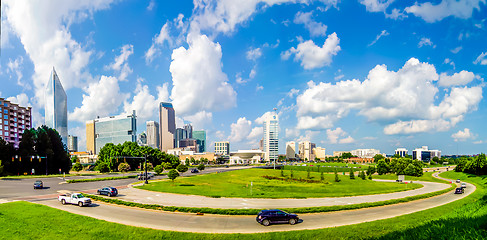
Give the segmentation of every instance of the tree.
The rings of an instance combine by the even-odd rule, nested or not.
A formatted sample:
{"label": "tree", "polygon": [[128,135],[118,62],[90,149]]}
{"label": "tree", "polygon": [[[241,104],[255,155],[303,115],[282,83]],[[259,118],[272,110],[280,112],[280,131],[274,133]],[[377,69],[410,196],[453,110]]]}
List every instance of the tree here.
{"label": "tree", "polygon": [[162,168],[166,170],[171,168],[171,164],[168,162],[164,162],[162,164],[161,162],[161,166],[164,167]]}
{"label": "tree", "polygon": [[128,172],[130,169],[130,165],[127,163],[123,163],[125,162],[121,163],[118,166],[118,171],[119,171],[123,173]]}
{"label": "tree", "polygon": [[323,181],[324,181],[324,175],[322,171],[320,174],[320,180]]}
{"label": "tree", "polygon": [[197,168],[198,170],[203,171],[205,169],[205,165],[203,164],[199,164]]}
{"label": "tree", "polygon": [[456,167],[454,169],[455,172],[463,172],[468,162],[468,160],[464,159],[462,159],[458,161]]}
{"label": "tree", "polygon": [[369,176],[375,173],[376,172],[376,168],[373,166],[369,166],[367,170],[366,171],[367,175],[369,175]]}
{"label": "tree", "polygon": [[71,157],[71,161],[72,163],[76,163],[80,161],[78,157],[79,156],[74,155],[76,156]]}
{"label": "tree", "polygon": [[2,164],[2,162],[0,159],[0,176],[2,176],[4,167]]}
{"label": "tree", "polygon": [[364,180],[366,179],[366,175],[364,171],[363,170],[359,173],[360,175],[360,179],[361,177],[363,181]]}
{"label": "tree", "polygon": [[310,167],[307,167],[307,178],[310,179],[311,179],[310,172]]}
{"label": "tree", "polygon": [[387,163],[386,163],[384,159],[382,159],[378,161],[377,168],[377,172],[380,176],[381,175],[385,174],[389,172],[389,168]]}
{"label": "tree", "polygon": [[110,170],[107,163],[103,162],[101,162],[97,164],[95,168],[97,170],[101,173],[105,173],[110,171]]}
{"label": "tree", "polygon": [[[152,164],[153,163],[149,163],[148,161],[147,166],[147,171],[151,171],[155,169],[154,168]],[[142,170],[145,170],[145,164],[142,165]]]}
{"label": "tree", "polygon": [[351,179],[355,179],[353,168],[350,168],[350,174],[349,172],[350,178]]}
{"label": "tree", "polygon": [[282,169],[281,167],[280,172],[281,177],[284,177],[283,167]]}
{"label": "tree", "polygon": [[179,174],[176,170],[172,169],[173,170],[170,170],[168,174],[168,178],[172,180],[173,182],[179,175]]}
{"label": "tree", "polygon": [[292,180],[294,177],[293,169],[291,167],[291,171],[290,176]]}
{"label": "tree", "polygon": [[341,155],[342,159],[348,159],[354,157],[350,152],[346,152]]}
{"label": "tree", "polygon": [[340,182],[340,179],[339,178],[337,169],[335,167],[335,182]]}
{"label": "tree", "polygon": [[187,171],[188,171],[188,166],[184,165],[185,164],[181,164],[177,166],[176,170],[181,173],[183,173]]}
{"label": "tree", "polygon": [[186,157],[185,164],[187,166],[191,165],[190,164],[190,160],[187,158]]}
{"label": "tree", "polygon": [[386,158],[384,156],[380,154],[376,154],[374,157],[374,162],[376,162],[376,164],[379,160],[384,159]]}
{"label": "tree", "polygon": [[158,165],[154,168],[154,170],[158,176],[160,174],[164,171],[164,168],[162,164]]}
{"label": "tree", "polygon": [[433,157],[431,161],[435,163],[439,163],[438,164],[440,163],[440,159],[436,156],[434,157]]}
{"label": "tree", "polygon": [[487,162],[485,154],[480,154],[467,163],[464,171],[470,173],[477,175],[482,175],[487,173]]}
{"label": "tree", "polygon": [[83,168],[83,166],[78,162],[76,162],[72,168],[72,170],[78,172],[82,170]]}

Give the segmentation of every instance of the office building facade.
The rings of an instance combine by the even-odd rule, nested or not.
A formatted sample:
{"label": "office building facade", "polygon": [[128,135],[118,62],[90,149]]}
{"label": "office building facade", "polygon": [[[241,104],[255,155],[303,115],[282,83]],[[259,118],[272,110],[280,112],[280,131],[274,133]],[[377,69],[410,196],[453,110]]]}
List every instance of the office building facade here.
{"label": "office building facade", "polygon": [[198,153],[202,153],[206,152],[206,131],[202,130],[200,131],[193,131],[192,133],[193,139],[195,139],[197,143],[198,147]]}
{"label": "office building facade", "polygon": [[45,98],[45,125],[51,128],[56,129],[62,138],[62,142],[67,146],[68,129],[67,100],[67,96],[65,92],[58,76],[53,66],[49,81],[46,87]]}
{"label": "office building facade", "polygon": [[175,112],[172,104],[165,102],[161,102],[159,108],[160,128],[159,126],[160,132],[160,150],[166,153],[168,149],[173,149],[175,144],[174,141],[174,135],[176,131],[175,120]]}
{"label": "office building facade", "polygon": [[322,161],[326,159],[326,149],[322,147],[317,147],[313,149],[313,151],[315,158],[317,158]]}
{"label": "office building facade", "polygon": [[118,144],[122,144],[127,141],[132,142],[137,142],[136,125],[136,116],[135,111],[130,115],[126,116],[122,115],[103,118],[98,118],[94,120],[91,120],[86,123],[87,135],[87,151],[91,151],[93,154],[97,155],[102,147],[109,143]]}
{"label": "office building facade", "polygon": [[22,107],[3,98],[0,98],[0,137],[5,141],[12,144],[14,148],[18,148],[23,135],[24,130],[29,129],[32,127],[31,107]]}
{"label": "office building facade", "polygon": [[230,150],[229,142],[227,141],[224,141],[220,142],[215,142],[215,154],[220,155],[228,155],[230,154],[229,150]]}
{"label": "office building facade", "polygon": [[76,136],[68,135],[68,151],[71,152],[78,152],[78,137]]}
{"label": "office building facade", "polygon": [[159,133],[160,135],[159,128],[159,123],[155,121],[148,121],[147,123],[146,121],[147,140],[147,146],[154,148],[159,148],[160,146],[160,140]]}
{"label": "office building facade", "polygon": [[376,155],[381,155],[380,150],[374,149],[355,149],[357,150],[353,150],[350,152],[351,154],[360,158],[372,158]]}
{"label": "office building facade", "polygon": [[304,142],[299,142],[299,148],[298,146],[299,152],[299,156],[301,160],[309,161],[313,161],[315,160],[315,156],[313,151],[316,146],[316,144],[309,141],[302,141]]}
{"label": "office building facade", "polygon": [[422,146],[422,148],[418,148],[414,150],[413,151],[413,159],[420,160],[424,162],[429,162],[435,157],[441,158],[441,151],[437,150],[430,150],[429,151],[428,146]]}
{"label": "office building facade", "polygon": [[271,114],[267,115],[265,120],[264,121],[263,125],[264,137],[263,146],[265,154],[265,160],[269,162],[270,161],[277,161],[278,157],[278,149],[279,123],[278,116],[275,112]]}
{"label": "office building facade", "polygon": [[401,157],[404,157],[408,155],[408,150],[405,148],[397,148],[395,151],[395,155],[397,155]]}
{"label": "office building facade", "polygon": [[296,157],[296,145],[294,141],[291,141],[286,143],[286,159],[295,159]]}

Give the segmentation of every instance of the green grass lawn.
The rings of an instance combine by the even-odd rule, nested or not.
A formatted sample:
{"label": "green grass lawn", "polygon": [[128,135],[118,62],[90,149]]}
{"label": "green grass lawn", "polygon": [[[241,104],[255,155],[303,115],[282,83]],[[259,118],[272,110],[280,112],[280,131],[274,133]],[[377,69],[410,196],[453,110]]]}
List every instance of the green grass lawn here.
{"label": "green grass lawn", "polygon": [[[405,180],[408,181],[426,181],[444,183],[449,183],[447,182],[437,178],[435,178],[431,175],[435,172],[425,172],[424,171],[423,176],[419,177],[409,176],[405,176]],[[393,180],[397,180],[397,175],[395,174],[386,174],[384,175],[373,175],[373,178],[376,179],[382,179]]]}
{"label": "green grass lawn", "polygon": [[[296,181],[270,180],[263,178],[264,175],[281,177],[281,171],[269,169],[246,169],[242,170],[191,176],[192,177],[179,177],[173,183],[171,180],[153,181],[146,185],[137,187],[138,188],[153,191],[207,196],[214,197],[233,197],[256,198],[305,198],[328,197],[336,197],[377,194],[409,190],[422,187],[422,185],[416,184],[408,184],[377,182],[369,180],[363,180],[357,177],[354,181],[347,176],[340,175],[341,182],[334,182],[335,177],[334,174],[324,174],[324,182],[320,183],[309,183]],[[307,172],[301,171],[294,171],[294,178],[307,179]],[[320,180],[320,174],[316,172],[310,172],[312,180]],[[285,170],[283,174],[289,178],[291,171]]]}
{"label": "green grass lawn", "polygon": [[486,229],[487,223],[487,176],[479,177],[463,173],[447,172],[440,175],[452,179],[459,179],[476,184],[478,190],[465,198],[445,205],[423,211],[394,218],[346,226],[313,230],[250,234],[204,234],[163,231],[127,226],[73,214],[45,206],[24,202],[16,202],[0,204],[0,224],[2,228],[0,239],[66,239],[74,236],[78,239],[227,239],[291,239],[295,240],[307,239],[415,239],[487,239],[487,233]]}

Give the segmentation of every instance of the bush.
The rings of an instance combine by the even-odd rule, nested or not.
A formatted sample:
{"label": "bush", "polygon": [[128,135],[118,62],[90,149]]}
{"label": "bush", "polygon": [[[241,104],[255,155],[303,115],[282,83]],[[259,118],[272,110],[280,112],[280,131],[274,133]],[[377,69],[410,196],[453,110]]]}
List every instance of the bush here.
{"label": "bush", "polygon": [[187,171],[188,171],[188,166],[181,164],[177,166],[176,170],[181,173],[183,173]]}
{"label": "bush", "polygon": [[168,178],[172,180],[173,182],[179,175],[179,174],[176,170],[172,169],[173,170],[170,170],[168,174]]}
{"label": "bush", "polygon": [[371,175],[375,173],[376,172],[376,168],[373,166],[369,166],[367,170],[366,171],[367,175]]}
{"label": "bush", "polygon": [[379,175],[381,175],[385,174],[389,172],[389,167],[385,161],[385,160],[382,159],[378,161],[377,167],[377,171]]}
{"label": "bush", "polygon": [[97,162],[97,167],[96,165],[95,170],[97,170],[101,173],[105,173],[110,171],[108,164],[104,162]]}
{"label": "bush", "polygon": [[[148,161],[147,166],[147,171],[151,171],[155,169],[154,168],[152,164],[153,163],[149,163]],[[145,169],[145,164],[142,164],[142,171],[146,170]]]}
{"label": "bush", "polygon": [[205,165],[203,164],[199,164],[197,168],[198,170],[203,171],[205,169]]}
{"label": "bush", "polygon": [[158,175],[163,172],[164,168],[162,165],[162,164],[158,165],[154,168],[154,170]]}
{"label": "bush", "polygon": [[365,172],[363,171],[362,170],[359,174],[359,177],[363,179],[361,180],[365,180],[366,178]]}
{"label": "bush", "polygon": [[324,176],[322,171],[320,177],[321,181],[324,181]]}
{"label": "bush", "polygon": [[350,179],[355,179],[354,172],[353,173],[353,168],[350,168],[350,172],[349,176],[350,174]]}
{"label": "bush", "polygon": [[78,162],[77,162],[73,165],[72,170],[78,172],[82,170],[83,168],[83,166]]}
{"label": "bush", "polygon": [[127,163],[122,162],[122,164],[121,162],[118,166],[118,171],[123,172],[121,173],[125,172],[128,172],[130,169],[130,165]]}
{"label": "bush", "polygon": [[337,169],[335,167],[335,182],[340,182],[340,178],[339,178]]}

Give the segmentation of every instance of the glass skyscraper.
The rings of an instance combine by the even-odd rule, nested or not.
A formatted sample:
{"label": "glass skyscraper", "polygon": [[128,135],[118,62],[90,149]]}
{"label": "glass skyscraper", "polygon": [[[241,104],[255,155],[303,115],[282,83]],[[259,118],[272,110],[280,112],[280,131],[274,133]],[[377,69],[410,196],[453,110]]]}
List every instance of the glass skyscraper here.
{"label": "glass skyscraper", "polygon": [[197,143],[198,147],[198,152],[201,153],[206,152],[206,133],[203,129],[202,131],[193,131],[192,136],[193,134],[193,139],[195,139]]}
{"label": "glass skyscraper", "polygon": [[62,142],[67,146],[68,133],[68,129],[67,125],[68,121],[67,112],[67,96],[65,92],[58,76],[53,66],[49,81],[46,87],[45,100],[45,125],[51,128],[56,129],[62,138]]}
{"label": "glass skyscraper", "polygon": [[[94,142],[95,146],[92,147],[95,149],[95,154],[99,153],[100,149],[108,143],[118,144],[122,144],[127,141],[132,142],[137,142],[136,125],[136,115],[134,110],[132,115],[124,116],[118,116],[102,118],[97,119],[87,122],[87,127],[89,123],[94,125]],[[89,141],[87,133],[87,149],[89,149],[88,145]]]}
{"label": "glass skyscraper", "polygon": [[264,122],[263,130],[264,132],[264,137],[263,146],[265,154],[265,160],[268,161],[277,161],[278,157],[278,134],[279,130],[278,115],[275,113],[268,115]]}

